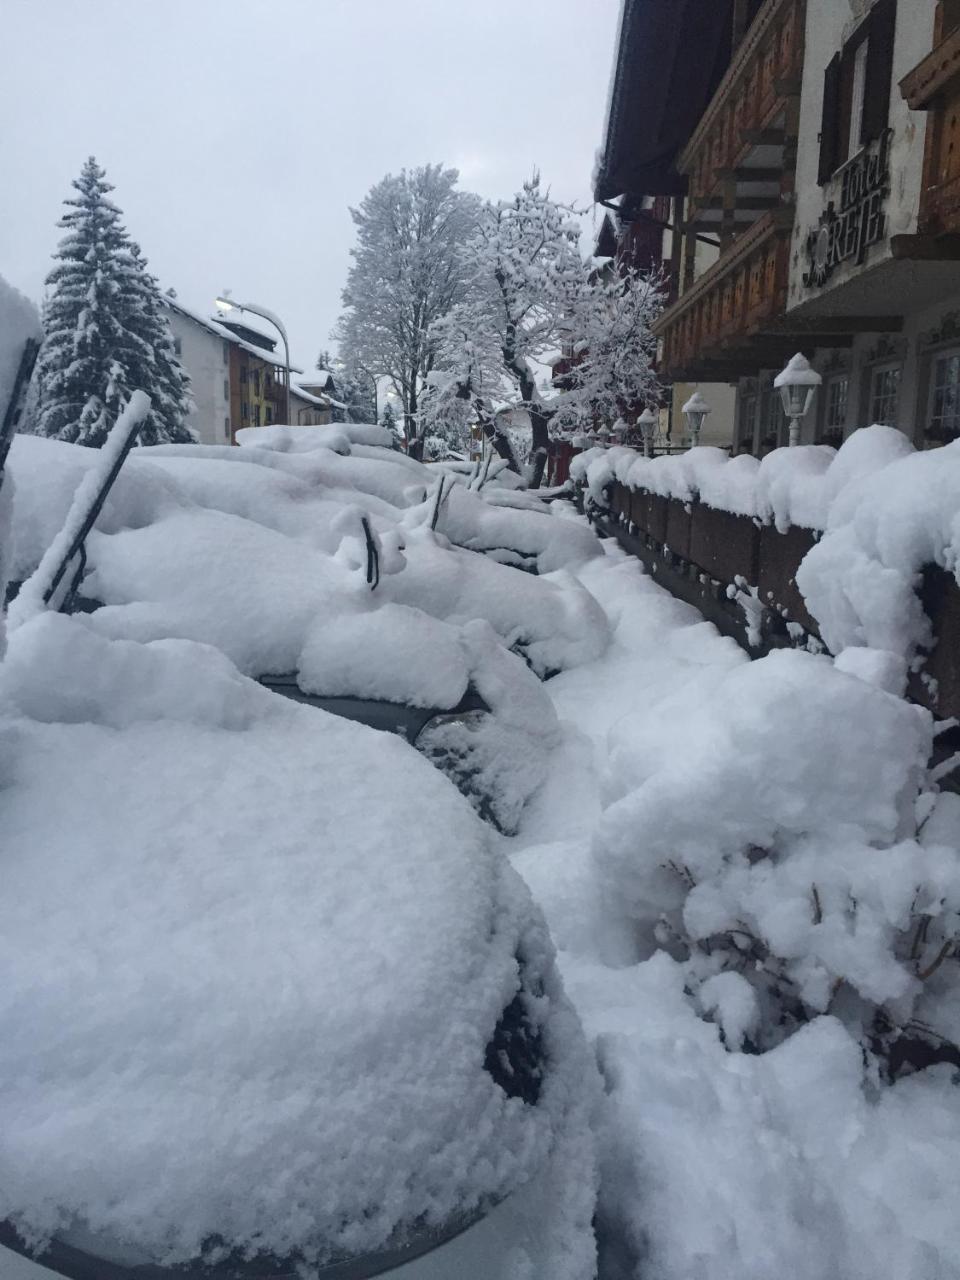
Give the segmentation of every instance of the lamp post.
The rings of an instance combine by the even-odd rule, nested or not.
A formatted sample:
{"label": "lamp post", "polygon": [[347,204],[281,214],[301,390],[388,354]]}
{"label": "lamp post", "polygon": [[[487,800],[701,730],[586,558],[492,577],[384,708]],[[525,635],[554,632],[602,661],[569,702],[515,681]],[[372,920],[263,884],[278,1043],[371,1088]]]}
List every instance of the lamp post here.
{"label": "lamp post", "polygon": [[775,379],[774,386],[780,393],[785,413],[789,420],[789,447],[799,444],[801,422],[810,409],[816,390],[822,383],[821,375],[814,370],[807,359],[801,353],[797,353],[790,360],[785,368]]}
{"label": "lamp post", "polygon": [[711,407],[699,391],[695,391],[688,401],[683,405],[682,409],[687,425],[691,441],[691,448],[697,447],[699,443],[699,437],[705,418],[711,411]]}
{"label": "lamp post", "polygon": [[653,453],[653,436],[659,421],[648,405],[637,419],[637,425],[642,433],[644,456],[650,458]]}
{"label": "lamp post", "polygon": [[267,309],[256,304],[249,303],[241,304],[225,296],[215,298],[215,305],[222,311],[236,310],[242,312],[249,312],[262,317],[277,328],[283,341],[284,351],[284,364],[286,377],[285,396],[285,422],[289,425],[291,421],[291,405],[290,401],[291,373],[288,339],[286,329],[276,314]]}

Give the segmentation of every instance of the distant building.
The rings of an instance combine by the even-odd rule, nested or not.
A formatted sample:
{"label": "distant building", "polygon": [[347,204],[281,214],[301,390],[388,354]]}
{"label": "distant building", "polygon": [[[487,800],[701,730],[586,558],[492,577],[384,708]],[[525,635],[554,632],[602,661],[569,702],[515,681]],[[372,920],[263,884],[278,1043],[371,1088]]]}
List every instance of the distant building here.
{"label": "distant building", "polygon": [[[242,428],[282,423],[286,416],[286,374],[282,357],[276,352],[276,340],[243,323],[203,316],[182,304],[178,299],[165,294],[163,301],[166,306],[177,352],[191,380],[191,393],[195,406],[187,420],[203,444],[235,443],[236,432]],[[290,415],[294,424],[320,424],[330,422],[334,403],[312,379],[302,386],[295,383],[291,386]],[[294,367],[292,373],[303,373]]]}

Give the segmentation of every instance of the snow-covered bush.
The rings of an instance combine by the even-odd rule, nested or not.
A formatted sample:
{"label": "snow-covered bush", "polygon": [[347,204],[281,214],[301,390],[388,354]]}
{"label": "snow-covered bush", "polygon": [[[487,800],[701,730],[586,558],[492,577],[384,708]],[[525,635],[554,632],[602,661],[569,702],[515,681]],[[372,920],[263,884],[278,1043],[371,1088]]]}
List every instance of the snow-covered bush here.
{"label": "snow-covered bush", "polygon": [[960,800],[923,789],[932,738],[930,714],[818,657],[783,650],[733,671],[693,709],[693,695],[681,690],[664,701],[660,715],[643,735],[632,725],[614,750],[609,805],[595,839],[595,854],[613,897],[625,904],[647,955],[661,946],[686,963],[687,981],[701,1011],[719,1021],[731,1047],[769,1048],[816,1014],[834,1012],[897,1070],[918,1022],[926,1024],[928,1042],[960,1041],[951,959],[960,936]]}

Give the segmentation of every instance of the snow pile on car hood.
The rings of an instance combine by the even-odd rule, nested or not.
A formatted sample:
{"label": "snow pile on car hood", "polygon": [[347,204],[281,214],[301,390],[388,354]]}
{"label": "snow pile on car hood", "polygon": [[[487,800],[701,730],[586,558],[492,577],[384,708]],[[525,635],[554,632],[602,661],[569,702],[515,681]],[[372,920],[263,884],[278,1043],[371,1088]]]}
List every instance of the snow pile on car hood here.
{"label": "snow pile on car hood", "polygon": [[[313,627],[334,616],[370,619],[382,603],[393,602],[457,625],[479,617],[488,620],[508,648],[517,648],[540,676],[595,657],[609,641],[605,616],[583,587],[563,571],[537,578],[457,548],[425,526],[420,464],[376,446],[355,445],[358,456],[341,456],[320,445],[306,452],[287,454],[268,448],[166,447],[136,450],[124,466],[87,545],[90,572],[83,593],[108,605],[91,616],[90,625],[109,635],[142,641],[178,636],[216,645],[250,675],[295,673]],[[35,566],[61,526],[78,483],[97,459],[94,450],[18,436],[10,456],[16,482],[14,577],[24,577]],[[530,519],[557,531],[556,547],[597,540],[572,522],[530,513]],[[362,523],[365,516],[378,548],[380,587],[372,593],[366,579],[367,552]],[[350,691],[356,696],[383,697],[381,672]],[[393,666],[421,663],[417,653],[395,652]],[[13,603],[11,623],[22,621],[27,606]],[[381,666],[391,664],[391,654],[382,654]],[[414,508],[394,505],[410,499]]]}
{"label": "snow pile on car hood", "polygon": [[[187,1260],[216,1238],[247,1253],[319,1257],[368,1250],[416,1224],[439,1225],[506,1194],[528,1178],[553,1145],[589,1065],[575,1024],[552,975],[549,940],[517,877],[491,852],[486,830],[459,795],[417,754],[394,738],[273,696],[242,677],[214,650],[175,640],[146,646],[98,637],[74,619],[44,613],[14,631],[0,677],[4,756],[0,812],[4,892],[0,909],[0,1213],[36,1242],[76,1222],[167,1263]],[[542,1026],[547,1069],[537,1107],[507,1097],[484,1068],[486,1047],[521,982],[520,956],[530,1016]]]}

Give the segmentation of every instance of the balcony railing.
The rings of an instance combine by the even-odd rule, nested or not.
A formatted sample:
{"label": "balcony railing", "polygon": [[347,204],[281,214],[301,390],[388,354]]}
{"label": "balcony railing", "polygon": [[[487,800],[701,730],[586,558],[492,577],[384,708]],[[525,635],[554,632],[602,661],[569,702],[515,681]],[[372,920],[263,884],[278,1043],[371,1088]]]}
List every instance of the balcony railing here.
{"label": "balcony railing", "polygon": [[929,114],[924,160],[924,177],[917,230],[921,235],[934,236],[960,232],[960,27],[941,40],[927,57],[900,82],[901,93],[911,110],[927,110]]}
{"label": "balcony railing", "polygon": [[729,67],[691,139],[679,158],[679,169],[689,176],[691,201],[698,204],[720,191],[724,182],[741,177],[739,170],[752,168],[778,182],[783,157],[774,151],[783,147],[788,132],[789,105],[798,101],[804,53],[805,0],[767,0],[733,57]]}
{"label": "balcony railing", "polygon": [[673,379],[709,380],[713,377],[723,380],[725,362],[730,362],[737,347],[770,328],[785,311],[789,274],[790,235],[793,219],[793,208],[787,205],[765,214],[736,240],[731,250],[724,255],[660,316],[653,328],[663,342],[661,365],[664,373]]}

